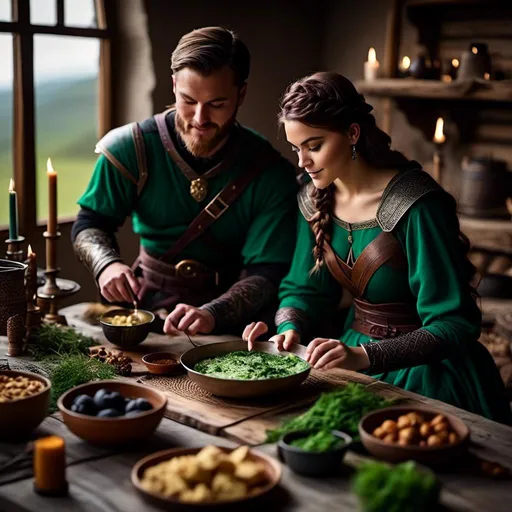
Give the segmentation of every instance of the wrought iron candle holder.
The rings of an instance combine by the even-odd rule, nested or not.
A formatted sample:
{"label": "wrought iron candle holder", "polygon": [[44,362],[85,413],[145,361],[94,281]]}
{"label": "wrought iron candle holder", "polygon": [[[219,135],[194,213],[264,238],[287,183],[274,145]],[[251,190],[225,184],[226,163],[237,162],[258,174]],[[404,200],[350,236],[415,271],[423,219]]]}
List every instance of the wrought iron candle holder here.
{"label": "wrought iron candle holder", "polygon": [[58,302],[62,299],[77,293],[80,289],[79,284],[73,281],[65,279],[61,279],[57,277],[61,270],[56,265],[56,244],[61,235],[61,232],[51,233],[47,231],[43,234],[46,240],[46,259],[45,284],[37,290],[38,305],[43,306],[42,309],[46,311],[42,321],[45,323],[55,323],[63,325],[68,325],[64,316],[58,313]]}
{"label": "wrought iron candle holder", "polygon": [[15,239],[9,239],[5,240],[6,245],[7,243],[6,259],[12,261],[24,262],[24,252],[22,246],[25,239],[23,236],[19,236]]}

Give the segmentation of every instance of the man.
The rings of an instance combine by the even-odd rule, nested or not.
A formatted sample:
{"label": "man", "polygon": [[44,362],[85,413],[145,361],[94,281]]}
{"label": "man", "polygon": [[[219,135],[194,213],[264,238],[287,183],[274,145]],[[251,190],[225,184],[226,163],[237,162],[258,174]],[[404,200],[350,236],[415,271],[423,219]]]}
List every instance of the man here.
{"label": "man", "polygon": [[[72,234],[76,253],[93,274],[103,297],[110,302],[131,303],[136,293],[142,308],[163,309],[170,313],[165,322],[164,332],[174,335],[181,331],[196,334],[239,332],[248,320],[259,316],[276,301],[277,286],[289,267],[295,243],[296,182],[294,168],[261,136],[236,122],[237,111],[244,101],[250,65],[250,55],[245,45],[230,31],[220,27],[197,29],[182,37],[172,56],[171,63],[175,108],[142,122],[118,128],[106,135],[96,146],[100,156],[87,189],[78,202],[81,207]],[[132,269],[121,260],[114,234],[130,214],[133,218],[133,231],[142,237],[140,254]]]}

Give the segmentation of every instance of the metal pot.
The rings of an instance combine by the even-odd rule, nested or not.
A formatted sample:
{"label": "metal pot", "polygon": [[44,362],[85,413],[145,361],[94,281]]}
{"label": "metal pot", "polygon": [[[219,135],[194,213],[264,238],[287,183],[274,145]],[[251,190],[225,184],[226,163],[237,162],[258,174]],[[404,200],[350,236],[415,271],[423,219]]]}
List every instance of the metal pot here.
{"label": "metal pot", "polygon": [[27,308],[25,286],[24,281],[27,265],[23,263],[9,260],[0,259],[0,335],[7,335],[7,320],[12,316],[18,314],[25,318]]}

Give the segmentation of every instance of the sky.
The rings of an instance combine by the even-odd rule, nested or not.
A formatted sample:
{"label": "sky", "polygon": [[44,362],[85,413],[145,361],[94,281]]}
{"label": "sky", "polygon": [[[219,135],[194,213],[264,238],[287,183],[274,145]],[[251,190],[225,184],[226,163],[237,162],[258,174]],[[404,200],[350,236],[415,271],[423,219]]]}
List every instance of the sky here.
{"label": "sky", "polygon": [[[99,43],[98,39],[47,35],[35,35],[34,44],[34,71],[36,83],[61,78],[88,76],[97,74],[99,63]],[[95,27],[94,14],[94,0],[65,0],[64,4],[65,14],[65,25],[74,27]],[[0,89],[12,87],[13,71],[12,46],[12,36],[7,33],[0,33]],[[30,0],[31,22],[35,24],[52,25],[56,23],[56,0]],[[11,21],[10,0],[0,0],[0,21]]]}

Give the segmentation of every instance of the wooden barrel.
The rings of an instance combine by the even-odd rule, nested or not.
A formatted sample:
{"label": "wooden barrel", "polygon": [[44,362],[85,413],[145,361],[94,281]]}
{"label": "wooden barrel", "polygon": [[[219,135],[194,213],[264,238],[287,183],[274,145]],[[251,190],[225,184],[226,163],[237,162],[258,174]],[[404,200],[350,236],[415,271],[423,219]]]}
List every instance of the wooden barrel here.
{"label": "wooden barrel", "polygon": [[25,319],[27,305],[24,278],[27,265],[23,263],[8,260],[0,259],[0,335],[7,335],[7,320],[12,316],[19,313]]}
{"label": "wooden barrel", "polygon": [[484,218],[499,218],[510,219],[510,214],[506,208],[506,199],[511,196],[511,186],[512,182],[505,161],[486,158],[475,158],[463,162],[462,168],[459,201],[459,211],[465,216]]}

